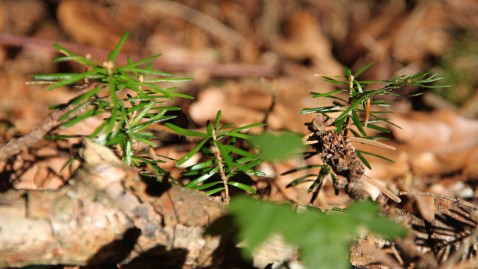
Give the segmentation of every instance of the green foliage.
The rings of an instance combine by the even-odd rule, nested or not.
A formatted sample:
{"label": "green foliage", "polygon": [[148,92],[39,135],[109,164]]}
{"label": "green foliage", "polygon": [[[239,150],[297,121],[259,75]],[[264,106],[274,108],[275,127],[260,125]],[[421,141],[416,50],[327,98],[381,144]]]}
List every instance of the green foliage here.
{"label": "green foliage", "polygon": [[281,234],[286,242],[299,248],[301,259],[307,268],[333,268],[342,269],[350,268],[348,256],[349,248],[354,241],[365,230],[389,239],[407,235],[407,230],[391,220],[379,215],[378,207],[371,202],[356,202],[343,212],[335,212],[325,213],[312,209],[299,213],[294,212],[289,205],[282,205],[269,202],[261,201],[246,197],[237,197],[230,202],[229,210],[239,228],[239,242],[245,242],[244,254],[250,257],[250,253],[274,233]]}
{"label": "green foliage", "polygon": [[[377,140],[386,138],[380,135],[370,136],[367,133],[367,128],[372,129],[381,133],[390,133],[390,130],[386,128],[383,124],[398,126],[391,122],[384,116],[390,112],[383,109],[375,109],[379,107],[386,107],[390,106],[390,98],[379,98],[384,96],[393,97],[399,96],[396,91],[407,86],[412,86],[422,88],[437,88],[441,86],[431,85],[441,79],[436,75],[427,76],[427,73],[420,73],[408,76],[402,76],[388,80],[358,80],[357,78],[369,68],[372,64],[368,64],[353,75],[349,68],[345,68],[343,76],[334,76],[336,77],[323,76],[323,80],[336,86],[340,89],[324,93],[313,92],[311,93],[314,98],[327,98],[332,99],[332,105],[314,108],[306,108],[301,111],[302,114],[315,113],[319,113],[328,118],[333,119],[330,126],[335,127],[335,132],[344,136],[348,136],[349,132],[353,135],[352,141],[369,144],[385,148],[387,146],[376,141]],[[294,186],[300,183],[309,181],[313,178],[313,183],[309,191],[318,192],[325,176],[329,173],[335,182],[335,176],[330,169],[324,166],[317,175],[313,174],[294,180],[289,186]],[[390,159],[372,152],[356,150],[357,156],[367,168],[373,169],[364,155],[376,157],[384,160],[391,161]],[[320,154],[320,152],[316,152],[312,154]],[[332,115],[339,115],[332,117]]]}
{"label": "green foliage", "polygon": [[[104,120],[88,137],[98,143],[118,149],[124,163],[141,167],[147,166],[158,176],[165,172],[159,166],[160,160],[148,150],[156,145],[153,134],[149,131],[152,124],[166,121],[174,117],[169,112],[179,110],[178,107],[166,105],[166,101],[178,98],[191,98],[190,96],[176,92],[176,88],[162,87],[157,83],[164,82],[177,82],[190,81],[186,78],[173,78],[171,74],[152,69],[153,61],[161,55],[157,55],[136,61],[129,59],[124,66],[116,66],[115,61],[128,35],[127,32],[121,39],[114,50],[109,53],[107,62],[99,63],[87,57],[79,56],[58,44],[53,46],[66,56],[55,58],[55,62],[72,61],[84,66],[86,70],[80,73],[41,74],[32,76],[37,80],[47,81],[53,83],[47,88],[51,90],[64,86],[71,86],[82,84],[84,90],[75,98],[66,104],[71,108],[58,119],[63,122],[63,127],[70,127],[91,117],[101,116]],[[66,138],[62,136],[57,135],[50,137],[56,139]],[[62,106],[56,106],[52,109],[58,109]]]}
{"label": "green foliage", "polygon": [[294,154],[300,153],[304,146],[304,145],[301,137],[293,133],[286,132],[279,135],[275,135],[271,133],[265,133],[251,137],[249,140],[252,144],[258,146],[260,150],[259,157],[264,160],[272,161],[279,160],[283,160],[289,158]]}
{"label": "green foliage", "polygon": [[[390,132],[377,124],[384,123],[394,124],[381,115],[388,112],[373,110],[373,107],[383,107],[390,106],[390,102],[376,97],[385,96],[399,96],[394,92],[406,86],[414,86],[422,88],[435,88],[439,86],[429,85],[441,79],[435,75],[428,76],[427,73],[420,73],[408,76],[402,76],[389,80],[357,80],[357,77],[368,69],[372,64],[368,64],[356,73],[352,74],[350,68],[345,68],[345,75],[332,77],[322,76],[325,81],[337,86],[346,85],[347,89],[339,89],[331,92],[323,93],[311,92],[313,98],[329,98],[333,99],[333,105],[324,107],[312,108],[306,108],[301,111],[302,114],[315,113],[320,113],[326,116],[332,113],[339,113],[332,125],[336,127],[336,132],[339,133],[351,131],[349,124],[353,124],[358,130],[353,132],[354,136],[372,140],[378,137],[368,137],[365,130],[366,127],[377,130],[381,132]],[[369,120],[361,120],[359,116],[360,113],[364,114],[368,113]],[[367,111],[367,102],[370,100],[371,109]]]}
{"label": "green foliage", "polygon": [[[196,177],[185,187],[201,190],[205,190],[209,195],[223,191],[226,193],[225,198],[229,200],[228,191],[228,186],[232,186],[251,193],[256,193],[253,187],[230,179],[240,173],[259,176],[264,174],[253,169],[263,161],[255,154],[240,148],[241,142],[248,139],[252,136],[240,132],[254,127],[263,126],[263,124],[252,124],[235,128],[231,124],[224,125],[220,125],[221,115],[221,111],[218,111],[214,123],[207,122],[205,132],[199,132],[185,129],[170,123],[166,123],[166,126],[177,133],[185,136],[198,137],[202,139],[190,152],[177,161],[176,165],[179,166],[188,161],[192,156],[201,151],[207,158],[206,160],[186,168],[185,176]],[[212,176],[219,174],[221,178],[220,181]]]}

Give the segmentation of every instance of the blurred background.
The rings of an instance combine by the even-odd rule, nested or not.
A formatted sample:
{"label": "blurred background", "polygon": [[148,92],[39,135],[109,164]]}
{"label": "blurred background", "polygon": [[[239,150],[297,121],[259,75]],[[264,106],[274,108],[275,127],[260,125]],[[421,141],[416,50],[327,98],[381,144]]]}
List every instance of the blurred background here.
{"label": "blurred background", "polygon": [[328,91],[332,87],[313,74],[330,75],[341,75],[344,65],[356,70],[371,62],[375,63],[363,79],[383,79],[425,71],[443,76],[442,84],[453,86],[444,90],[437,90],[399,107],[403,110],[444,108],[454,110],[467,117],[476,117],[478,107],[477,82],[478,46],[478,1],[470,0],[416,0],[338,0],[334,1],[322,0],[213,0],[209,1],[107,0],[95,1],[55,0],[2,0],[0,5],[0,79],[2,87],[0,103],[0,117],[13,119],[20,130],[27,130],[46,115],[45,105],[69,98],[69,92],[48,93],[38,88],[25,87],[24,83],[32,73],[66,72],[79,67],[51,63],[51,59],[57,55],[51,44],[59,42],[80,55],[90,54],[98,59],[105,59],[108,52],[127,30],[131,34],[122,52],[133,57],[146,57],[160,52],[163,56],[156,62],[158,69],[194,78],[193,82],[182,89],[197,98],[191,104],[183,104],[192,119],[198,123],[214,116],[218,109],[222,109],[226,121],[241,123],[259,121],[270,106],[271,94],[260,78],[268,79],[277,96],[277,104],[270,118],[271,129],[303,130],[303,120],[297,120],[299,110],[304,107],[317,106],[319,101],[309,99],[309,91]]}
{"label": "blurred background", "polygon": [[[451,85],[444,89],[428,91],[416,98],[397,98],[392,108],[396,116],[392,119],[404,129],[393,129],[393,145],[399,149],[392,153],[377,152],[395,160],[394,164],[373,163],[374,169],[368,175],[403,190],[420,189],[446,194],[476,197],[478,171],[475,167],[478,160],[478,124],[476,120],[478,105],[478,41],[478,1],[474,0],[388,0],[296,0],[216,0],[204,1],[112,0],[92,1],[61,0],[2,0],[0,4],[0,94],[1,145],[15,137],[28,132],[47,117],[50,105],[66,102],[76,95],[76,89],[45,90],[45,86],[26,85],[32,74],[41,73],[83,71],[82,67],[64,63],[55,63],[51,60],[59,54],[51,45],[57,42],[77,54],[103,61],[125,32],[131,33],[118,60],[124,62],[128,54],[133,58],[148,57],[159,52],[163,55],[154,63],[157,69],[193,78],[192,82],[179,85],[179,90],[194,96],[194,100],[178,100],[176,104],[182,107],[182,126],[199,129],[221,109],[224,121],[238,125],[261,122],[267,113],[269,129],[307,133],[304,123],[311,121],[312,115],[300,115],[299,110],[324,105],[324,100],[311,98],[310,92],[326,92],[334,88],[316,75],[341,75],[345,65],[356,71],[373,61],[373,66],[359,79],[385,79],[422,72],[437,73],[444,78],[439,85]],[[48,168],[43,176],[32,176],[40,170],[29,173],[20,171],[18,177],[25,177],[26,186],[60,185],[70,176],[66,173],[53,185],[46,175],[57,174],[68,157],[63,156],[54,166],[50,161],[42,165]],[[305,190],[291,194],[282,187],[291,182],[292,177],[278,177],[278,201],[284,194],[291,200],[309,200]],[[160,153],[177,159],[186,153],[184,149],[161,147]],[[59,153],[55,151],[35,152],[23,159],[37,160],[38,156],[58,157]],[[75,125],[73,133],[89,133],[92,127],[88,123]],[[71,145],[59,143],[64,153],[70,150]],[[406,88],[402,93],[413,93],[418,89]],[[295,165],[279,168],[277,175]],[[276,103],[271,111],[271,103],[274,98]]]}

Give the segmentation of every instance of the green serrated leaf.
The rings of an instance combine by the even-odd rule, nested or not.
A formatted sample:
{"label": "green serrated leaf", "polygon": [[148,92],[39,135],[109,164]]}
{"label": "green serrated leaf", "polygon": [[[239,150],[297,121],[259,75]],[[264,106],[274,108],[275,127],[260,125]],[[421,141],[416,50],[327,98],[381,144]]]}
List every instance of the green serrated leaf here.
{"label": "green serrated leaf", "polygon": [[304,146],[301,137],[292,133],[286,132],[279,135],[275,135],[270,133],[266,133],[257,136],[253,136],[249,141],[260,148],[260,152],[259,155],[261,159],[268,160],[283,160],[289,158],[294,154],[298,153],[302,150]]}
{"label": "green serrated leaf", "polygon": [[229,211],[232,215],[236,224],[239,228],[238,241],[243,243],[245,248],[243,253],[248,254],[265,241],[273,234],[281,234],[287,243],[300,247],[301,258],[306,268],[333,268],[342,269],[349,268],[349,246],[360,234],[367,230],[390,239],[407,234],[407,230],[391,220],[380,216],[377,205],[370,202],[353,203],[345,212],[332,212],[325,214],[317,210],[308,210],[297,214],[288,205],[256,200],[242,195],[231,200]]}

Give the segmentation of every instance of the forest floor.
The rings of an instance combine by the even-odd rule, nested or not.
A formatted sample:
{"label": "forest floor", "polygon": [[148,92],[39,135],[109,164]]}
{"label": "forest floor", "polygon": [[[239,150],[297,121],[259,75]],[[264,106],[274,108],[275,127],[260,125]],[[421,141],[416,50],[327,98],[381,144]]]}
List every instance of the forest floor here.
{"label": "forest floor", "polygon": [[[193,81],[175,85],[179,91],[194,96],[193,100],[179,100],[173,104],[181,107],[181,114],[176,123],[190,129],[202,129],[208,120],[214,121],[217,111],[222,110],[222,121],[238,126],[260,122],[267,116],[268,129],[272,131],[287,130],[306,135],[308,131],[305,125],[313,119],[314,114],[300,115],[300,109],[327,105],[329,101],[312,98],[310,92],[325,92],[333,90],[334,86],[323,81],[318,75],[342,75],[345,65],[356,71],[373,61],[372,67],[360,78],[368,80],[382,80],[421,72],[436,73],[443,77],[441,84],[451,86],[437,91],[407,87],[398,93],[405,95],[424,90],[423,95],[411,98],[399,97],[393,101],[391,121],[402,128],[387,126],[392,130],[388,144],[397,148],[394,152],[361,144],[356,147],[384,155],[394,163],[370,157],[371,170],[367,168],[365,174],[400,196],[401,204],[394,203],[371,186],[370,191],[384,211],[403,210],[410,216],[403,224],[416,231],[415,236],[395,245],[380,246],[365,240],[354,245],[350,264],[361,268],[476,268],[478,249],[478,82],[477,78],[478,52],[478,2],[469,0],[427,1],[279,0],[144,1],[4,0],[0,4],[0,146],[27,133],[49,118],[49,106],[66,102],[78,94],[72,87],[47,91],[45,85],[29,85],[32,74],[82,71],[80,66],[51,62],[58,54],[51,44],[58,43],[80,55],[89,55],[96,59],[104,59],[125,32],[131,33],[120,56],[145,57],[161,53],[154,67],[181,77],[191,77]],[[74,142],[43,140],[0,162],[0,189],[56,190],[70,179],[78,165],[65,169],[60,169],[76,152]],[[271,172],[266,180],[253,178],[251,184],[264,199],[319,207],[324,210],[348,205],[352,200],[343,193],[335,195],[332,184],[327,182],[314,200],[307,184],[288,187],[289,183],[303,174],[282,174],[286,171],[297,168],[297,160],[290,160],[269,166]],[[179,140],[159,126],[155,132],[164,139],[156,150],[157,154],[179,159],[196,145],[193,141]],[[102,119],[96,118],[62,131],[67,134],[89,134]],[[161,167],[180,180],[183,170],[169,160]],[[319,161],[311,158],[307,164]]]}

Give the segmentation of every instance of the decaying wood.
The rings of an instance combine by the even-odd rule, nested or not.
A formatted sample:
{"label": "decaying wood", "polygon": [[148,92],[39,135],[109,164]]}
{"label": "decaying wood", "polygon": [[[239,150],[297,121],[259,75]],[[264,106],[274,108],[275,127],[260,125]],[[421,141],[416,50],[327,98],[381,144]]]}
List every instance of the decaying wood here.
{"label": "decaying wood", "polygon": [[203,236],[204,227],[224,213],[222,204],[196,191],[152,182],[142,182],[134,170],[121,164],[108,150],[87,141],[84,153],[85,163],[68,185],[57,191],[10,191],[0,195],[0,267],[15,267],[42,264],[71,264],[80,265],[109,263],[129,265],[146,261],[153,266],[181,266],[186,265],[197,267],[213,265],[213,253],[219,245],[219,237]]}

